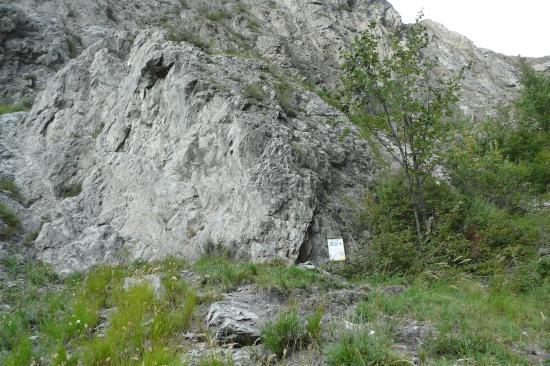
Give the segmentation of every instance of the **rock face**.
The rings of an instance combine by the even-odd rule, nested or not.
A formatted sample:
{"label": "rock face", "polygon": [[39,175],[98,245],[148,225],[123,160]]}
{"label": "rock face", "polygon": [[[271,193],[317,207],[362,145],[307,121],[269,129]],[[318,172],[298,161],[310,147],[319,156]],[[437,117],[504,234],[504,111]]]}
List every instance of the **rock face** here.
{"label": "rock face", "polygon": [[207,317],[207,323],[209,327],[215,328],[215,336],[218,341],[225,343],[235,343],[241,345],[250,345],[260,338],[260,333],[259,326],[260,320],[258,315],[251,311],[250,307],[246,304],[232,301],[220,301],[212,304]]}
{"label": "rock face", "polygon": [[[38,257],[54,264],[62,271],[76,270],[99,262],[158,258],[171,254],[197,256],[208,242],[221,242],[239,255],[261,260],[279,257],[293,261],[302,256],[322,255],[320,243],[329,235],[341,235],[338,215],[346,195],[359,196],[362,182],[367,182],[374,169],[366,143],[353,135],[351,127],[344,122],[334,127],[328,123],[343,117],[334,112],[327,117],[326,106],[314,93],[294,91],[295,117],[291,117],[278,104],[274,85],[281,82],[269,72],[265,63],[232,57],[208,55],[191,45],[165,42],[162,32],[148,31],[140,34],[130,47],[125,32],[97,43],[59,72],[39,98],[18,132],[26,147],[23,155],[34,164],[19,172],[19,183],[36,202],[33,209],[43,213],[45,222],[35,244]],[[246,95],[246,85],[256,85],[266,95],[261,102]],[[65,197],[70,186],[82,190],[76,197]],[[309,105],[322,105],[321,111],[314,107],[302,112]]]}
{"label": "rock face", "polygon": [[[343,237],[347,244],[354,242],[349,229],[353,202],[360,200],[364,185],[370,181],[377,170],[368,145],[345,118],[308,89],[334,85],[338,79],[339,53],[374,19],[382,37],[402,26],[400,17],[385,0],[315,2],[303,0],[252,1],[94,0],[7,0],[0,6],[1,28],[0,98],[7,102],[38,94],[31,111],[23,120],[0,134],[0,145],[12,155],[1,165],[16,181],[25,195],[29,226],[42,228],[31,249],[37,257],[51,263],[61,272],[79,271],[95,264],[158,259],[172,254],[195,258],[212,242],[229,248],[235,255],[259,261],[281,258],[289,262],[326,259],[326,237]],[[517,73],[510,59],[475,47],[471,42],[430,23],[438,38],[431,51],[451,70],[471,61],[480,62],[466,79],[461,109],[468,112],[490,111],[498,102],[514,94]]]}

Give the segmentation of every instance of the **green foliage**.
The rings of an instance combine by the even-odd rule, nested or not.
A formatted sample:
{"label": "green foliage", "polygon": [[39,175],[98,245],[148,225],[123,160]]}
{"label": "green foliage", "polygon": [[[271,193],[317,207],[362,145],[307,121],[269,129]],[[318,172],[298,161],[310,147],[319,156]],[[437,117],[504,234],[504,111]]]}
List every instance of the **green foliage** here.
{"label": "green foliage", "polygon": [[19,202],[23,201],[22,200],[22,197],[20,193],[19,189],[15,183],[10,179],[5,177],[1,177],[0,180],[0,191],[6,192],[11,198]]}
{"label": "green foliage", "polygon": [[200,36],[198,32],[186,29],[182,24],[178,24],[173,22],[167,22],[162,25],[166,31],[166,39],[173,42],[178,43],[186,42],[191,44],[207,52],[212,48],[210,43],[204,41]]}
{"label": "green foliage", "polygon": [[391,349],[392,344],[392,340],[386,336],[382,335],[374,336],[367,331],[346,332],[337,343],[330,345],[326,351],[328,365],[339,365],[352,366],[371,365],[375,366],[390,365],[410,365],[410,361],[400,359]]}
{"label": "green foliage", "polygon": [[0,115],[10,113],[25,111],[29,110],[32,104],[29,102],[24,100],[20,103],[14,104],[15,105],[4,104],[0,104]]}
{"label": "green foliage", "polygon": [[275,321],[266,323],[261,336],[263,344],[270,350],[279,357],[285,356],[302,347],[304,344],[305,331],[296,310],[293,309],[280,313]]}
{"label": "green foliage", "polygon": [[546,133],[550,133],[550,76],[541,72],[537,72],[525,63],[522,67],[521,83],[523,87],[520,97],[516,104],[519,111],[523,124],[527,125],[534,130]]}
{"label": "green foliage", "polygon": [[291,291],[295,289],[311,289],[313,285],[322,289],[342,287],[342,285],[333,279],[317,272],[293,266],[289,266],[279,262],[265,263],[261,265],[247,262],[233,261],[221,256],[203,256],[198,261],[193,264],[193,269],[205,277],[204,284],[208,286],[226,289],[245,284],[255,284],[258,288],[284,294],[288,296]]}
{"label": "green foliage", "polygon": [[261,84],[257,83],[248,83],[244,85],[243,86],[243,93],[247,98],[252,99],[258,102],[262,102],[265,99],[266,95],[263,89]]}
{"label": "green foliage", "polygon": [[280,313],[274,321],[267,322],[262,330],[261,336],[262,342],[266,347],[279,357],[284,357],[299,349],[303,348],[311,344],[319,346],[321,344],[323,307],[318,307],[313,315],[306,318],[305,322],[301,320],[296,309],[290,309]]}
{"label": "green foliage", "polygon": [[289,83],[282,79],[273,84],[273,87],[276,93],[276,97],[279,104],[284,111],[288,117],[296,117],[298,112],[295,100],[295,92],[293,88]]}
{"label": "green foliage", "polygon": [[68,57],[71,59],[73,59],[77,57],[78,56],[78,52],[77,45],[74,39],[70,38],[68,38],[67,41],[67,45]]}
{"label": "green foliage", "polygon": [[80,195],[80,194],[82,190],[82,184],[80,183],[73,183],[75,184],[70,184],[61,186],[59,189],[59,196],[65,198],[74,197]]}
{"label": "green foliage", "polygon": [[3,223],[5,225],[1,232],[0,231],[0,236],[7,237],[13,235],[16,231],[20,223],[19,219],[13,210],[1,203],[0,204],[0,219]]}
{"label": "green foliage", "polygon": [[[525,357],[518,354],[525,353],[526,348],[543,340],[548,326],[548,320],[540,315],[549,299],[549,288],[550,284],[547,280],[541,287],[534,288],[531,292],[518,294],[514,292],[514,284],[507,282],[506,278],[500,277],[488,284],[482,284],[469,276],[447,269],[439,272],[418,276],[411,280],[410,286],[399,294],[388,294],[382,291],[374,291],[368,298],[357,305],[351,320],[358,323],[366,323],[370,326],[390,321],[397,324],[410,318],[433,325],[439,334],[436,338],[429,337],[422,350],[426,364],[436,364],[445,360],[452,361],[461,358],[470,358],[474,364],[527,364]],[[389,331],[382,332],[382,337],[392,335],[391,326]]]}
{"label": "green foliage", "polygon": [[18,335],[16,343],[12,351],[6,359],[4,365],[8,366],[12,366],[31,365],[33,362],[34,356],[33,358],[32,345],[31,340],[27,337],[23,335]]}
{"label": "green foliage", "polygon": [[222,9],[219,9],[211,10],[207,8],[199,9],[199,13],[206,18],[211,21],[215,22],[219,22],[226,19],[230,18],[231,16],[228,12]]}
{"label": "green foliage", "polygon": [[425,183],[437,162],[435,158],[439,152],[440,142],[446,139],[450,125],[446,120],[456,100],[463,72],[458,73],[447,79],[437,77],[435,70],[436,63],[423,52],[429,41],[427,33],[419,18],[415,23],[403,28],[403,32],[396,32],[389,41],[388,53],[379,53],[380,40],[375,32],[376,24],[372,23],[368,29],[355,39],[350,50],[344,56],[342,84],[343,105],[353,121],[367,134],[377,139],[387,152],[401,166],[406,178],[407,192],[414,215],[417,245],[430,230],[429,225],[430,215],[426,212],[425,191]]}
{"label": "green foliage", "polygon": [[306,318],[305,330],[308,338],[309,343],[319,346],[321,344],[322,336],[322,319],[324,311],[323,306],[319,306],[316,310],[314,314]]}

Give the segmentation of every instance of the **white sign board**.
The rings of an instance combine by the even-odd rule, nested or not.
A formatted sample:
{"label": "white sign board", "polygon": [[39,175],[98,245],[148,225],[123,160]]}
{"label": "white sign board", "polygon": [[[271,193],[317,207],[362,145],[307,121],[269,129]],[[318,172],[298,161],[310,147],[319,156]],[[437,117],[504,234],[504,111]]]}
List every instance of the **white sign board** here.
{"label": "white sign board", "polygon": [[339,238],[341,239],[329,239],[327,240],[328,244],[329,254],[329,260],[334,261],[343,261],[346,259],[343,239]]}

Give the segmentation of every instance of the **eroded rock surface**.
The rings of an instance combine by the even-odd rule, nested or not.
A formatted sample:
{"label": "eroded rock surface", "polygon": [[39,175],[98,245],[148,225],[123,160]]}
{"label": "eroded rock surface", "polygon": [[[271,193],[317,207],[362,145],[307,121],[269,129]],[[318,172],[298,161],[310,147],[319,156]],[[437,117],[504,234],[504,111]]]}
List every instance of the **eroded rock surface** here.
{"label": "eroded rock surface", "polygon": [[250,345],[255,343],[260,337],[260,325],[261,321],[259,315],[253,312],[251,306],[242,302],[230,301],[220,301],[212,304],[208,313],[206,322],[208,326],[215,329],[215,338],[222,343],[232,343],[240,345]]}

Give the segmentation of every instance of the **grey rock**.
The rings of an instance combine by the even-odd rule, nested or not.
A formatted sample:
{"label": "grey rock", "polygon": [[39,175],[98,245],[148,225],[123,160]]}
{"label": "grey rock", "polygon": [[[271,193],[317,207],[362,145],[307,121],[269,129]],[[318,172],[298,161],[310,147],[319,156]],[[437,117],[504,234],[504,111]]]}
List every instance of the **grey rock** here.
{"label": "grey rock", "polygon": [[250,305],[233,301],[221,301],[211,304],[207,317],[207,325],[215,330],[215,338],[222,343],[233,343],[241,345],[248,345],[253,344],[260,338],[260,329],[258,328],[260,320],[257,314],[253,312]]}
{"label": "grey rock", "polygon": [[404,285],[390,285],[383,288],[382,287],[382,292],[393,295],[399,294],[406,290],[408,287]]}
{"label": "grey rock", "polygon": [[261,364],[271,364],[267,362],[269,354],[262,345],[254,345],[235,348],[227,348],[212,346],[206,343],[198,343],[186,354],[183,356],[182,360],[185,365],[196,366],[205,360],[214,359],[237,366],[253,366]]}
{"label": "grey rock", "polygon": [[144,285],[144,284],[149,286],[155,295],[155,296],[160,298],[164,292],[164,287],[161,281],[161,278],[157,275],[151,274],[138,277],[134,277],[124,278],[123,289],[127,291],[132,287],[137,286]]}
{"label": "grey rock", "polygon": [[397,336],[398,340],[406,343],[410,345],[416,346],[424,342],[429,339],[433,338],[437,336],[437,332],[435,328],[431,325],[427,323],[421,322],[415,320],[412,320],[404,322],[406,323],[397,326]]}

